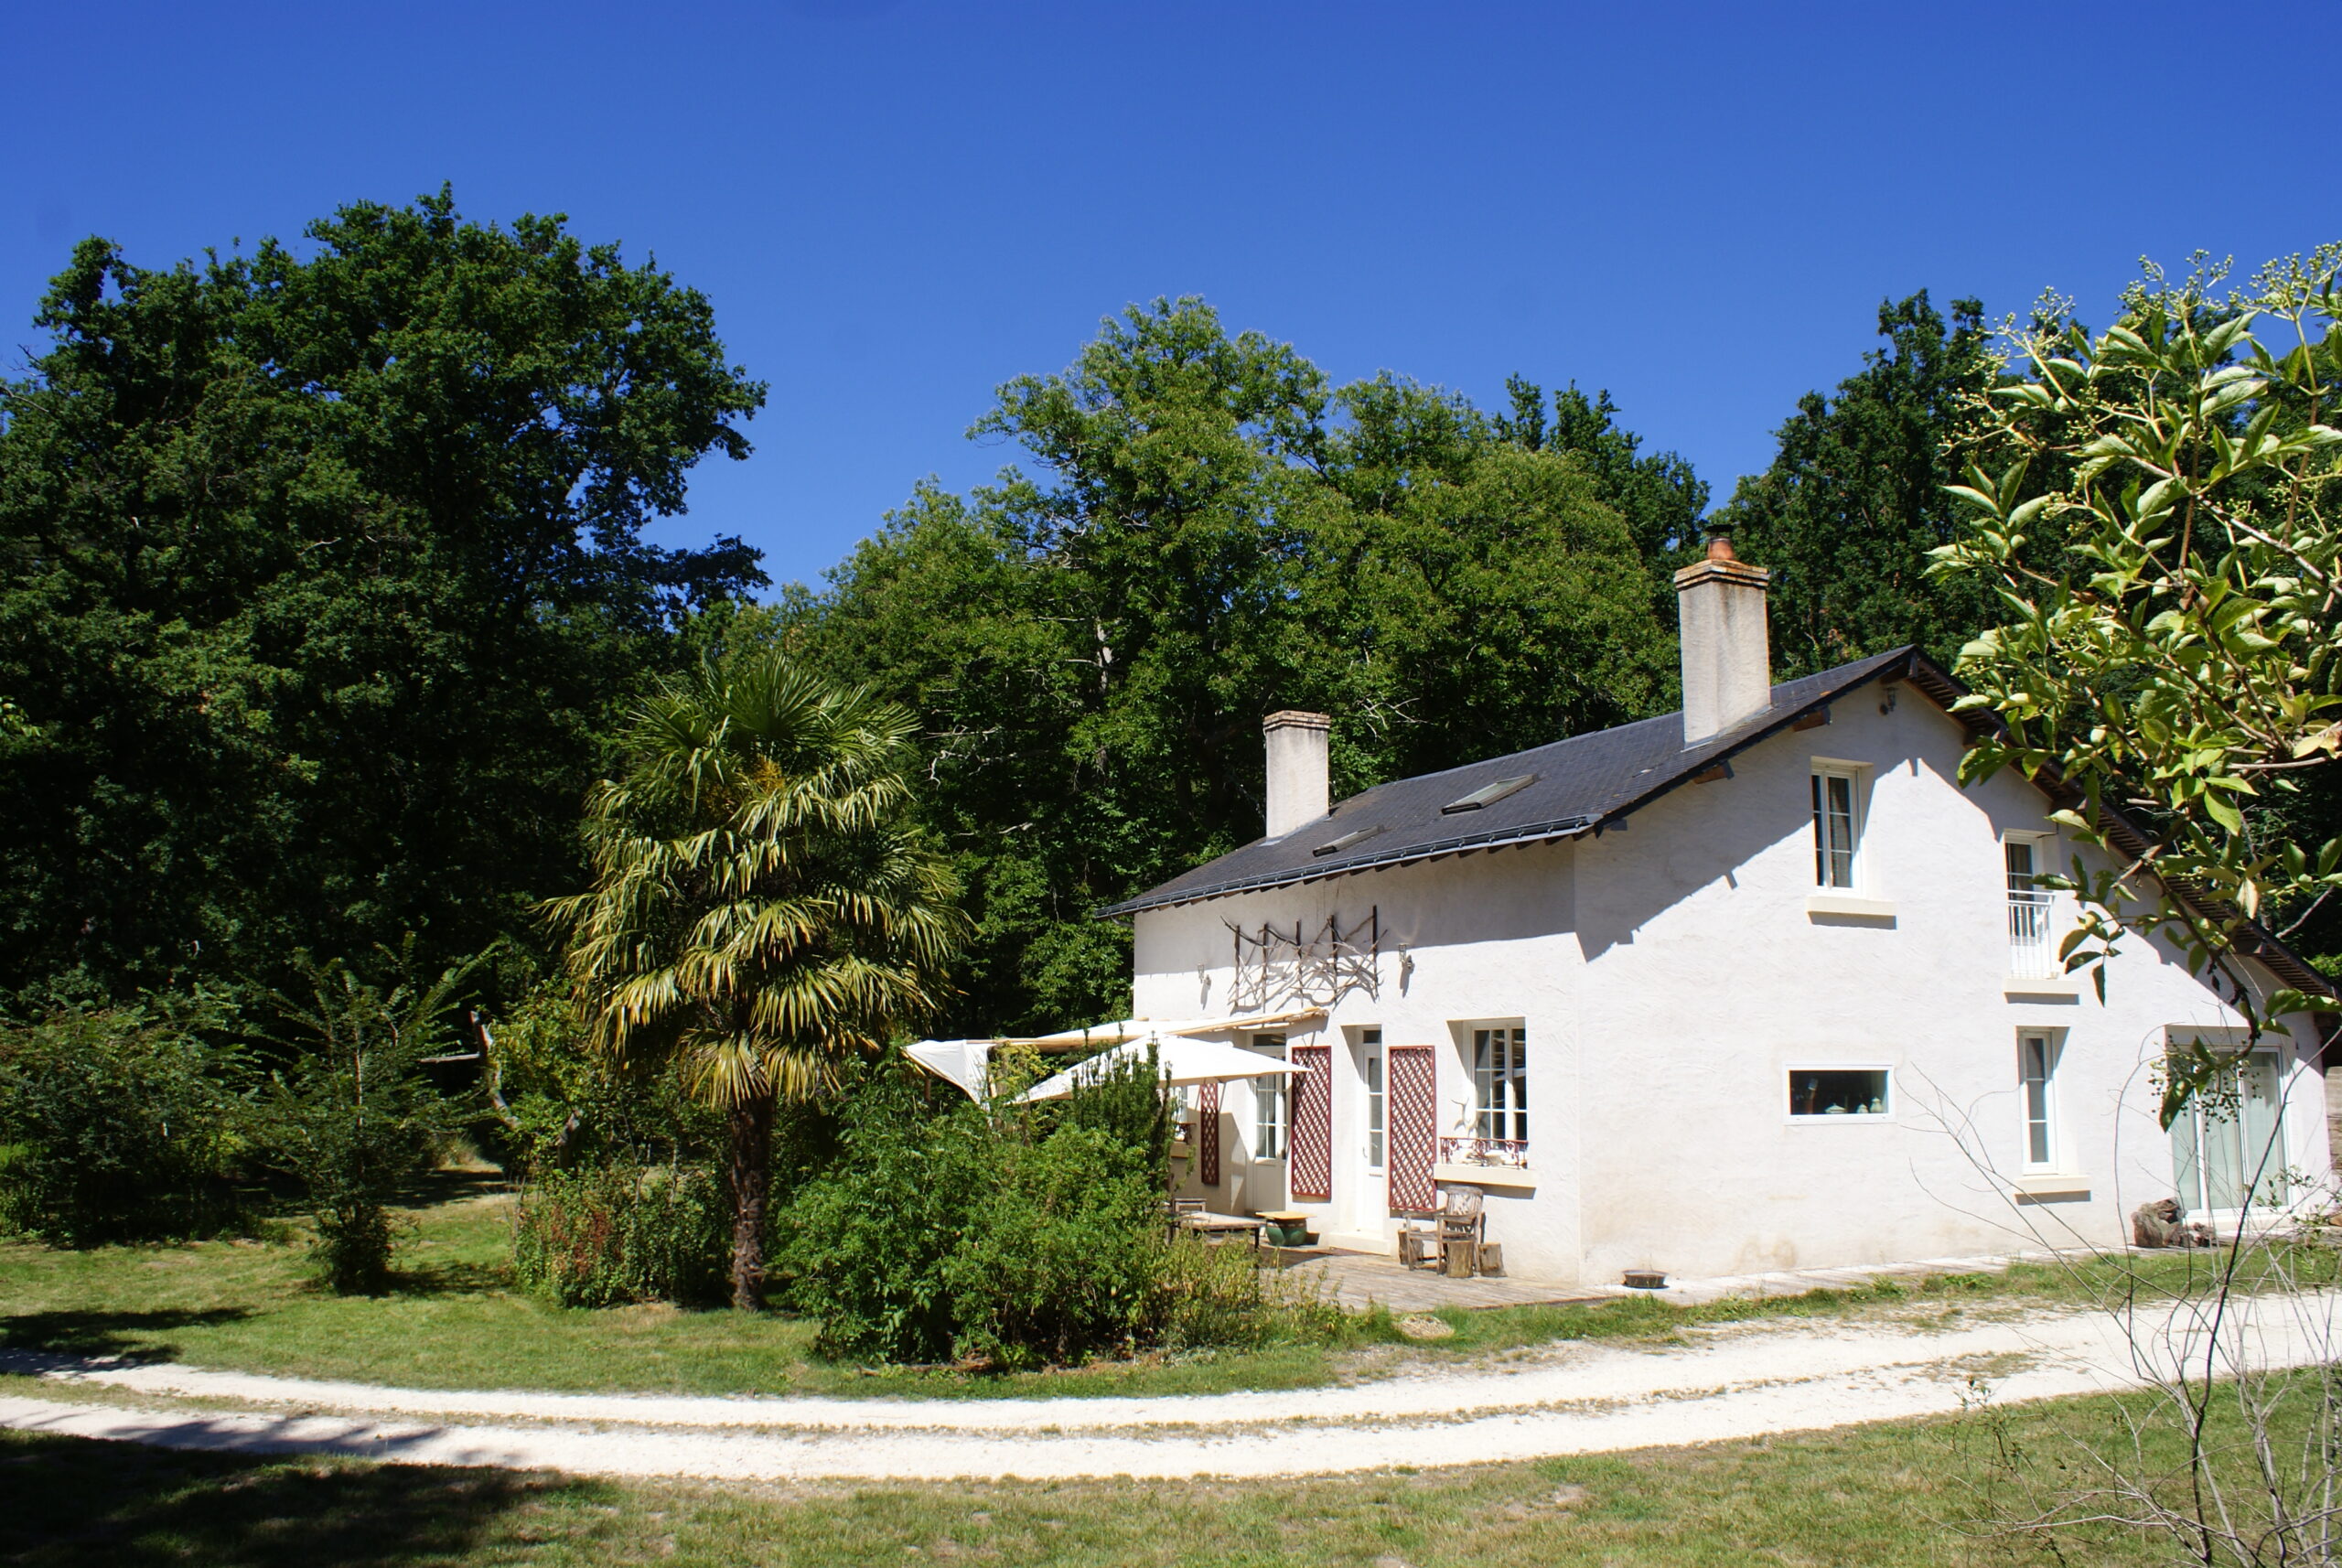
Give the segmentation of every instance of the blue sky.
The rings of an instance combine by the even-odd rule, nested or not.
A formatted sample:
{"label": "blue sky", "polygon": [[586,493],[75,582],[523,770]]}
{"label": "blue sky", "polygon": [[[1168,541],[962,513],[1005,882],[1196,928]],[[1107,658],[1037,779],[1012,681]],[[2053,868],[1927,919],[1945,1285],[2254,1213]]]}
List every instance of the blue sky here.
{"label": "blue sky", "polygon": [[776,579],[816,578],[929,473],[961,489],[1013,456],[963,438],[1003,380],[1066,365],[1105,313],[1161,295],[1202,294],[1230,324],[1291,341],[1339,381],[1390,369],[1497,403],[1507,372],[1612,390],[1631,428],[1689,456],[1719,494],[1763,463],[1795,398],[1857,369],[1883,296],[1980,295],[1996,317],[2055,286],[2097,320],[2142,253],[2175,263],[2198,246],[2250,263],[2342,236],[2342,194],[2314,166],[2342,38],[2334,5],[1772,5],[982,4],[807,0],[762,6],[55,5],[0,9],[0,58],[11,61],[0,215],[0,344],[28,344],[37,296],[77,236],[104,233],[146,265],[276,233],[358,198],[402,200],[449,180],[472,218],[564,210],[580,235],[646,252],[712,296],[731,354],[773,386],[749,462],[703,467],[669,541],[736,531],[764,549]]}

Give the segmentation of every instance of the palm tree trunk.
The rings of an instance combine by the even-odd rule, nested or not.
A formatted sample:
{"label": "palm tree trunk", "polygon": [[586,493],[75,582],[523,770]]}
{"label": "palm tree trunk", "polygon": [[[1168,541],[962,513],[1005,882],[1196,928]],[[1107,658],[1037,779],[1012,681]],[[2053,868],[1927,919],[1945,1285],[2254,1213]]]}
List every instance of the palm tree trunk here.
{"label": "palm tree trunk", "polygon": [[765,1263],[763,1240],[770,1179],[771,1135],[775,1107],[774,1097],[768,1090],[733,1106],[727,1113],[727,1183],[734,1213],[732,1256],[733,1306],[736,1311],[761,1311],[765,1305]]}

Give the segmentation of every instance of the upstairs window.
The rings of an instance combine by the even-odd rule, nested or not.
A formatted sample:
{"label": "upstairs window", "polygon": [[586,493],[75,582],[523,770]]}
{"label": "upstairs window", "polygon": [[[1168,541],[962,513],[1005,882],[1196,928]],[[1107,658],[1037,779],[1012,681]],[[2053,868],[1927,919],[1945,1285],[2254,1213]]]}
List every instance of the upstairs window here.
{"label": "upstairs window", "polygon": [[2047,980],[2060,972],[2050,937],[2049,916],[2050,895],[2036,886],[2037,850],[2033,839],[2011,837],[2004,842],[2007,907],[2007,919],[2011,946],[2011,974],[2018,979]]}
{"label": "upstairs window", "polygon": [[1473,1032],[1476,1101],[1475,1135],[1482,1141],[1525,1144],[1528,1139],[1525,1028],[1515,1026],[1477,1029]]}
{"label": "upstairs window", "polygon": [[1858,779],[1853,768],[1816,768],[1810,779],[1816,879],[1819,887],[1852,891],[1856,886],[1856,856],[1860,832]]}

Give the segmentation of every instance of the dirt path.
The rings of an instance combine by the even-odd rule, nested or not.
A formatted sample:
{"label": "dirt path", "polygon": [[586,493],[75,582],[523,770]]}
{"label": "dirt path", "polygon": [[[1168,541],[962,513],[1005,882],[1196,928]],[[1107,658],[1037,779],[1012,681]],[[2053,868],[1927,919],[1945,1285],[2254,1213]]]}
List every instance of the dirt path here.
{"label": "dirt path", "polygon": [[1187,1397],[979,1401],[685,1398],[411,1390],[286,1380],[176,1366],[114,1367],[0,1355],[0,1370],[37,1373],[64,1394],[77,1386],[267,1409],[145,1409],[0,1396],[0,1424],[20,1429],[193,1448],[260,1453],[328,1452],[398,1462],[553,1468],[588,1474],[763,1479],[1279,1476],[1472,1463],[1705,1442],[1952,1412],[1983,1387],[2004,1402],[2132,1387],[2176,1364],[2296,1366],[2330,1359],[2341,1295],[2270,1297],[2234,1313],[2215,1342],[2186,1309],[2126,1327],[2107,1315],[2068,1315],[1944,1329],[1911,1325],[1752,1325],[1693,1334],[1690,1345],[1656,1348],[1574,1344],[1511,1363],[1346,1387]]}

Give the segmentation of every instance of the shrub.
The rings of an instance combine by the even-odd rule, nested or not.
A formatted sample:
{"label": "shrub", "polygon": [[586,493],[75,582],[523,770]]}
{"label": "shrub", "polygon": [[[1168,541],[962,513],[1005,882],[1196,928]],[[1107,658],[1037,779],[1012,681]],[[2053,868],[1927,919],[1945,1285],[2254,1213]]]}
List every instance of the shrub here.
{"label": "shrub", "polygon": [[1035,1143],[1000,1140],[994,1182],[971,1210],[968,1224],[942,1271],[956,1324],[955,1352],[1012,1368],[1080,1359],[1102,1350],[1133,1348],[1146,1324],[1164,1251],[1161,1192],[1144,1178],[1144,1153],[1118,1141],[1103,1128],[1066,1123]]}
{"label": "shrub", "polygon": [[156,999],[137,1007],[59,1009],[36,1024],[0,1031],[0,1227],[75,1247],[113,1240],[185,1238],[216,1233],[242,1218],[232,1177],[246,1145],[252,1069],[241,1052],[206,1040],[224,1021],[223,1011],[209,999]]}
{"label": "shrub", "polygon": [[706,1170],[671,1167],[612,1167],[543,1172],[524,1189],[514,1218],[514,1265],[521,1287],[555,1305],[596,1307],[633,1302],[667,1301],[684,1305],[714,1305],[727,1296],[728,1211],[719,1182]]}
{"label": "shrub", "polygon": [[546,1170],[607,1166],[642,1168],[695,1165],[721,1148],[722,1116],[691,1099],[672,1068],[649,1073],[624,1071],[585,1047],[582,1024],[567,981],[539,985],[509,1014],[490,1024],[485,1086],[493,1118],[483,1124],[496,1157],[511,1176],[531,1176]]}
{"label": "shrub", "polygon": [[952,1354],[1015,1369],[1154,1346],[1253,1346],[1280,1340],[1342,1337],[1353,1328],[1353,1316],[1282,1275],[1262,1273],[1252,1249],[1166,1240],[1163,1220],[1163,1109],[1150,1068],[1134,1093],[1127,1073],[1080,1092],[1064,1107],[956,1106],[936,1114],[897,1079],[884,1077],[846,1106],[840,1159],[803,1187],[779,1219],[776,1251],[794,1307],[821,1320],[821,1348],[831,1355],[928,1363]]}
{"label": "shrub", "polygon": [[807,1182],[776,1218],[775,1265],[790,1305],[821,1322],[820,1348],[830,1355],[904,1362],[938,1361],[952,1351],[957,1321],[944,1270],[966,1230],[971,1211],[992,1183],[996,1137],[982,1108],[963,1104],[939,1116],[928,1111],[898,1078],[889,1073],[847,1102],[837,1158],[826,1173]]}

